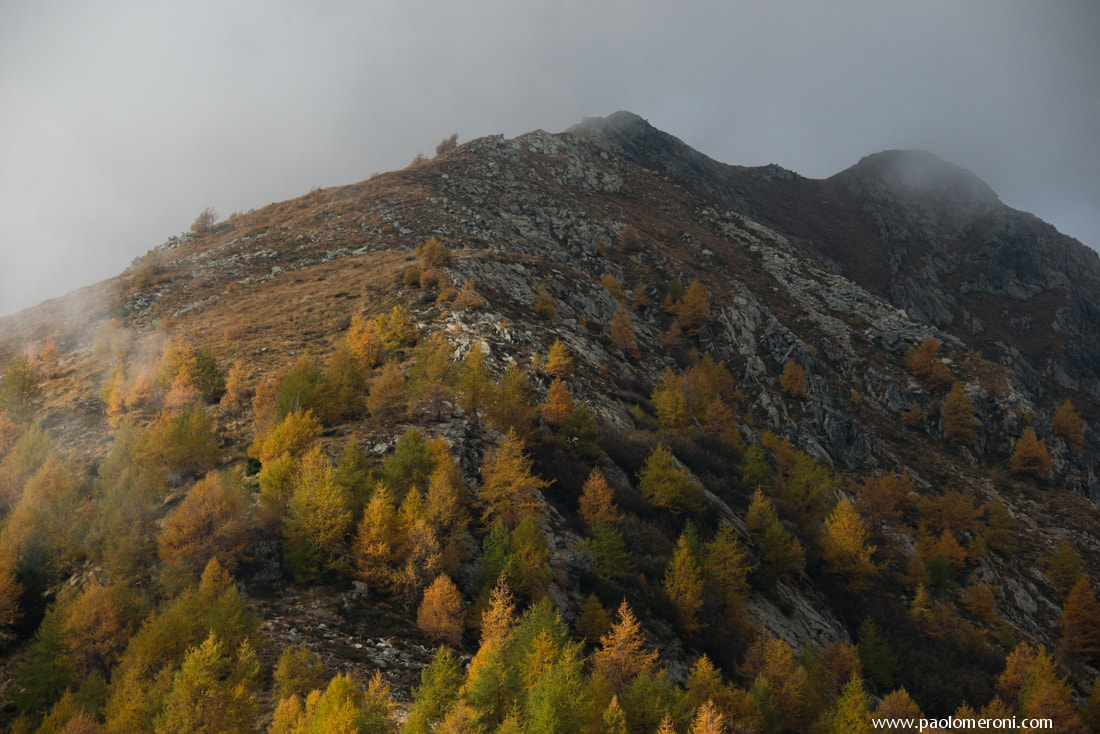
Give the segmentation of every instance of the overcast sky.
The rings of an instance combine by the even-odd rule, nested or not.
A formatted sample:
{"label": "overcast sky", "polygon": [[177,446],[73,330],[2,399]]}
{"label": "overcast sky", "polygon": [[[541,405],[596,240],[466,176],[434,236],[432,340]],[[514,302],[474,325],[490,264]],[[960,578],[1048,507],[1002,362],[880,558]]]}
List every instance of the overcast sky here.
{"label": "overcast sky", "polygon": [[589,116],[627,108],[721,162],[749,165],[776,163],[811,177],[827,177],[884,148],[925,148],[980,175],[1009,206],[1033,212],[1094,248],[1100,248],[1100,7],[1096,0],[771,0],[765,1],[525,0],[262,0],[147,2],[0,2],[0,313],[10,312],[118,273],[139,255],[185,229],[205,206],[214,206],[223,216],[404,166],[419,152],[431,155],[439,140],[457,130],[460,142],[498,132],[510,137],[538,128],[558,132]]}

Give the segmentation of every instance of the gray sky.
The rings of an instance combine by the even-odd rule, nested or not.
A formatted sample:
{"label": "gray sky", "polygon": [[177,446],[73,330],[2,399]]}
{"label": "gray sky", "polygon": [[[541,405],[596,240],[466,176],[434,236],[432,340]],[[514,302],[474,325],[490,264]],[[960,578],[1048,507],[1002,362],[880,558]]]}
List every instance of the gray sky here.
{"label": "gray sky", "polygon": [[489,134],[564,129],[584,117],[628,108],[717,160],[744,165],[776,163],[811,177],[828,177],[871,153],[890,148],[925,148],[980,175],[1011,206],[1032,212],[1096,249],[1100,245],[1100,5],[1096,0],[759,0],[678,0],[466,0],[261,0],[150,2],[36,0],[0,3],[0,313],[7,313],[115,274],[141,254],[188,227],[197,213],[210,204],[224,216],[403,166],[456,130],[460,141]]}

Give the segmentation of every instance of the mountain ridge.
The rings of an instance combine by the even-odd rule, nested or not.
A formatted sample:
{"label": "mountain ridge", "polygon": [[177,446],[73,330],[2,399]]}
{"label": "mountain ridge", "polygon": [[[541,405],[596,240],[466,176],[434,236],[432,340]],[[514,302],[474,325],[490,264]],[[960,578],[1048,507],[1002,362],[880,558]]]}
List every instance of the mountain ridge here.
{"label": "mountain ridge", "polygon": [[[1003,659],[1020,640],[1058,650],[1064,601],[1046,561],[1060,542],[1069,542],[1086,577],[1100,574],[1099,489],[1091,261],[1048,225],[1006,208],[977,177],[921,151],[876,153],[828,180],[807,179],[776,166],[745,168],[718,163],[626,112],[559,132],[477,138],[408,168],[239,214],[205,232],[175,236],[114,279],[0,321],[0,344],[11,374],[22,354],[60,353],[41,373],[41,399],[26,408],[90,479],[81,489],[86,515],[110,511],[110,453],[189,406],[215,423],[215,450],[202,471],[261,471],[241,483],[254,507],[262,507],[275,461],[257,458],[269,422],[311,407],[321,422],[312,445],[329,465],[361,461],[376,481],[416,435],[442,438],[467,491],[465,526],[469,547],[451,569],[467,606],[485,605],[493,535],[485,466],[517,430],[544,487],[532,491],[547,507],[536,523],[546,545],[545,573],[530,582],[569,624],[579,624],[589,593],[610,610],[624,597],[644,613],[647,635],[673,680],[682,684],[703,652],[737,682],[755,626],[795,649],[854,643],[869,613],[905,661],[897,679],[932,712],[991,702]],[[426,652],[408,603],[364,580],[358,531],[349,527],[328,549],[335,559],[316,585],[296,577],[291,537],[257,509],[236,576],[264,617],[265,640],[277,650],[305,640],[335,669],[366,673],[401,653],[386,673],[407,703]],[[666,580],[680,542],[701,558],[727,525],[755,563],[735,615],[709,595],[698,613],[709,631],[699,634],[685,618]],[[857,508],[876,546],[872,576],[855,580],[830,559],[826,522],[847,503]],[[250,400],[195,396],[174,357],[183,343],[236,376]],[[97,574],[126,585],[93,544],[62,559],[50,582],[20,600],[40,617],[63,583]],[[619,551],[580,517],[582,487],[594,467],[602,471],[621,510]],[[202,472],[190,468],[161,478],[146,518],[150,538],[172,519]],[[654,494],[642,478],[660,448],[689,487],[683,507]],[[368,368],[348,371],[351,337],[366,319],[392,341]],[[896,512],[880,515],[868,488],[888,479],[906,482]],[[770,542],[749,522],[758,489],[778,508]],[[771,555],[775,536],[804,548],[803,567],[792,571]],[[142,588],[157,589],[166,562],[155,553],[138,564]],[[1067,652],[1062,662],[1083,695],[1091,661]],[[1079,440],[1055,416],[1069,397],[1083,416]],[[1050,466],[1013,460],[1031,439],[1040,442]],[[468,376],[481,359],[492,397],[479,397]],[[992,591],[992,611],[973,612],[968,600],[980,586]],[[375,483],[356,483],[357,513],[365,515]],[[973,415],[961,427],[948,406],[962,394]],[[429,368],[446,376],[436,394],[417,381]],[[936,626],[911,611],[923,588]],[[14,651],[33,647],[26,629],[5,642]],[[369,626],[381,618],[402,632],[391,640]],[[382,404],[384,378],[403,387]],[[460,649],[476,652],[476,635],[468,629]],[[443,360],[432,364],[429,346],[442,343]],[[150,609],[167,592],[148,591]],[[880,697],[892,688],[868,679]]]}

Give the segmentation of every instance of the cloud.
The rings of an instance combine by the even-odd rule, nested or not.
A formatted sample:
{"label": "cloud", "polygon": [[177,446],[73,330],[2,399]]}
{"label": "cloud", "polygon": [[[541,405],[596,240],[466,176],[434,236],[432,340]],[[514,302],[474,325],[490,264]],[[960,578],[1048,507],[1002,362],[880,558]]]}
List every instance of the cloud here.
{"label": "cloud", "polygon": [[463,139],[489,134],[564,129],[584,117],[628,108],[718,160],[748,165],[775,162],[810,176],[830,176],[867,154],[888,148],[926,148],[979,174],[1013,207],[1030,210],[1091,245],[1100,247],[1100,60],[1094,38],[1100,27],[1100,7],[1086,0],[1049,5],[1021,0],[928,1],[921,3],[791,0],[779,3],[627,0],[536,2],[411,0],[306,3],[294,0],[109,5],[47,1],[0,7],[0,312],[7,312],[119,272],[129,261],[185,227],[208,204],[227,214],[402,166],[454,131]]}

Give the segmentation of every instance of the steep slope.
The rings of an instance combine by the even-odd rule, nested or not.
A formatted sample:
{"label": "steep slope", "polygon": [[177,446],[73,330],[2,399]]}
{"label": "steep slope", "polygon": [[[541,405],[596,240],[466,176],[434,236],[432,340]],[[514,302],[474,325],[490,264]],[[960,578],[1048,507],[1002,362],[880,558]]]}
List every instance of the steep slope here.
{"label": "steep slope", "polygon": [[[123,565],[94,531],[59,548],[48,564],[27,568],[26,533],[4,532],[0,557],[24,587],[22,626],[9,625],[8,650],[25,652],[47,602],[66,598],[62,587],[104,578],[164,612],[177,586],[162,536],[205,471],[248,469],[249,537],[235,572],[261,615],[269,665],[282,649],[303,641],[336,672],[383,670],[405,701],[431,643],[413,624],[426,566],[401,566],[404,582],[383,582],[364,564],[380,552],[349,519],[384,515],[379,479],[418,499],[387,527],[409,554],[409,527],[440,545],[471,613],[484,610],[502,549],[527,542],[500,566],[540,558],[520,589],[522,599],[549,597],[565,621],[582,629],[589,594],[610,611],[627,598],[677,683],[704,652],[746,690],[757,676],[747,652],[757,628],[796,648],[842,651],[869,618],[882,629],[903,665],[867,678],[880,697],[901,684],[931,713],[991,702],[1004,657],[1018,640],[1066,651],[1065,667],[1083,687],[1092,660],[1065,647],[1059,620],[1066,597],[1046,560],[1065,541],[1089,578],[1100,578],[1100,524],[1085,494],[1100,499],[1096,429],[1086,425],[1080,439],[1055,426],[1054,411],[1068,395],[1090,424],[1095,418],[1094,258],[1035,219],[1006,209],[981,181],[924,153],[881,153],[826,181],[813,181],[776,167],[739,168],[715,162],[627,112],[562,133],[480,138],[406,169],[233,216],[207,234],[174,236],[114,280],[0,321],[0,345],[15,376],[21,352],[39,354],[40,393],[3,398],[39,421],[63,455],[84,469],[72,503],[93,528],[146,486],[148,505],[134,525],[136,560]],[[348,485],[347,525],[311,557],[275,503],[314,485],[300,477],[331,464]],[[535,531],[499,508],[488,467],[510,443],[511,428],[546,486],[528,482]],[[729,598],[715,595],[725,575],[712,570],[697,609],[680,594],[673,568],[705,564],[725,531],[748,551],[753,569]],[[197,411],[218,425],[201,461],[128,449]],[[5,527],[46,527],[18,507],[35,486],[14,437],[1,446]],[[323,459],[279,455],[264,441],[306,407],[322,422],[310,439]],[[875,548],[871,565],[840,561],[832,530],[850,500]],[[417,512],[434,501],[427,477],[447,463],[453,456],[468,496],[464,513]],[[619,512],[611,535],[583,517],[581,491],[594,467],[606,476]],[[190,346],[233,376],[236,389],[200,393]],[[149,454],[172,466],[131,487],[118,463],[141,464]],[[358,362],[355,338],[367,324],[385,336],[372,359]],[[1050,464],[1014,459],[1037,433]],[[1058,353],[1044,354],[1051,330],[1068,337]],[[417,449],[409,429],[446,442]],[[757,527],[764,499],[773,504],[774,520]],[[477,651],[472,629],[459,648]],[[31,435],[22,422],[3,435]],[[671,459],[656,478],[663,446]],[[554,359],[564,345],[573,367]],[[436,237],[446,253],[423,246]],[[116,648],[104,660],[129,659]]]}
{"label": "steep slope", "polygon": [[1078,405],[1088,404],[1092,413],[1100,406],[1100,336],[1096,317],[1100,312],[1100,260],[1097,253],[1029,214],[1006,208],[988,186],[973,174],[922,151],[889,151],[869,156],[851,168],[825,180],[805,179],[775,166],[748,168],[718,164],[630,113],[620,112],[605,118],[590,118],[573,129],[614,153],[662,175],[698,195],[784,232],[800,250],[907,312],[915,320],[946,330],[993,361],[1010,366],[1040,400],[1055,405],[1072,393]]}

